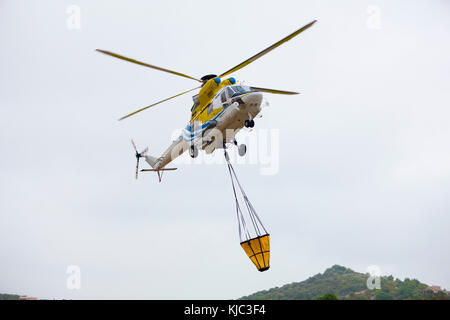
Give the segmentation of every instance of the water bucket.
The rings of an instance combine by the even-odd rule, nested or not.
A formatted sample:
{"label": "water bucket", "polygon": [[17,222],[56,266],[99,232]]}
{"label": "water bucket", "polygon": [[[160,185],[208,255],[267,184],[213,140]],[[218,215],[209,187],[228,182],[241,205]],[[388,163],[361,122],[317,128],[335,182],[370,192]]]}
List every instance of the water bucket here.
{"label": "water bucket", "polygon": [[247,255],[257,268],[261,272],[268,270],[270,266],[270,237],[269,233],[264,235],[260,236],[241,242],[241,245]]}

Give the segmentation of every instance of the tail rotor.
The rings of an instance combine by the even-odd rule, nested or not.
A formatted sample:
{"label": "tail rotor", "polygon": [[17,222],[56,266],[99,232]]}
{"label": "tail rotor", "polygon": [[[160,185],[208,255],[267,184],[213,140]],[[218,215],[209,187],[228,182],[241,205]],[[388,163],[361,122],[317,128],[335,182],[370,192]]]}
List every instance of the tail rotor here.
{"label": "tail rotor", "polygon": [[137,150],[137,148],[133,140],[131,140],[133,146],[135,151],[136,161],[137,159],[136,168],[136,179],[138,179],[139,165],[140,158],[145,156],[145,155],[148,150],[148,148],[146,148],[141,152],[139,153]]}

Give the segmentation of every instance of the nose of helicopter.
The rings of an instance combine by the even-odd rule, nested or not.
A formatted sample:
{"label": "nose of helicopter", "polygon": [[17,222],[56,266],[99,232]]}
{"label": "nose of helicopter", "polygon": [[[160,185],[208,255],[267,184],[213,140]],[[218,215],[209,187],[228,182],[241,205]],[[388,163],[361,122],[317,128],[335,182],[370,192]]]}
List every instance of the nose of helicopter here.
{"label": "nose of helicopter", "polygon": [[262,93],[256,92],[252,92],[242,97],[242,101],[248,106],[258,106],[261,104],[262,100]]}

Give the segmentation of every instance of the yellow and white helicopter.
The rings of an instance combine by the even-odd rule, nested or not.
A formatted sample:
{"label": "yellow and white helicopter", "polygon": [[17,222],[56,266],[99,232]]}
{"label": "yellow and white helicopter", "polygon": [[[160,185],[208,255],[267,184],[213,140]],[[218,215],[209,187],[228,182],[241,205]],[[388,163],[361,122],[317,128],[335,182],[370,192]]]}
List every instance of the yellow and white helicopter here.
{"label": "yellow and white helicopter", "polygon": [[[299,92],[295,92],[249,86],[239,85],[234,77],[223,78],[244,67],[311,27],[316,21],[316,19],[267,48],[241,63],[218,76],[214,74],[205,75],[199,79],[182,73],[152,65],[108,51],[97,49],[97,51],[108,55],[117,58],[143,66],[151,68],[194,80],[202,84],[198,87],[183,92],[150,105],[129,114],[118,120],[122,120],[161,103],[180,96],[195,90],[200,89],[199,93],[193,96],[194,103],[191,109],[191,119],[183,132],[159,158],[147,155],[148,148],[139,153],[133,141],[131,141],[136,152],[137,163],[136,168],[136,180],[138,175],[140,157],[144,157],[152,169],[144,169],[140,171],[154,171],[158,173],[159,181],[161,181],[161,171],[176,170],[176,168],[165,168],[168,164],[188,149],[192,158],[197,157],[199,150],[204,150],[208,153],[212,153],[215,149],[226,148],[226,143],[232,143],[238,145],[235,139],[236,133],[245,126],[252,128],[254,124],[254,118],[261,112],[262,92],[277,94],[293,95]],[[238,154],[243,157],[246,152],[246,146],[242,144],[238,146]]]}

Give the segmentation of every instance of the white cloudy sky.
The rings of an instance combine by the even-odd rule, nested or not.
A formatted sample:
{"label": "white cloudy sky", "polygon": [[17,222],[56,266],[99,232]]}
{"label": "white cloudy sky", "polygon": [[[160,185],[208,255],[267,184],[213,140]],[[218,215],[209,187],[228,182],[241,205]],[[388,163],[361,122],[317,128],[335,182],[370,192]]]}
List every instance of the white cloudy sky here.
{"label": "white cloudy sky", "polygon": [[[369,265],[378,265],[382,274],[417,278],[426,283],[450,287],[450,198],[450,108],[450,6],[448,1],[238,1],[217,3],[203,1],[24,1],[0,0],[0,169],[0,292],[17,293],[46,298],[228,299],[307,278],[336,263],[364,273]],[[173,130],[186,125],[192,101],[189,94],[119,123],[116,119],[136,109],[195,86],[195,82],[110,58],[94,51],[97,47],[200,77],[205,74],[223,72],[315,18],[319,22],[303,34],[233,75],[251,85],[301,91],[299,96],[265,96],[270,105],[256,122],[256,129],[279,129],[279,173],[261,176],[261,164],[244,164],[235,166],[249,196],[272,236],[272,268],[259,274],[239,247],[233,199],[225,165],[180,165],[178,172],[167,173],[161,185],[151,173],[134,180],[134,157],[129,138],[133,137],[140,148],[147,146],[156,156],[169,144]],[[81,290],[66,289],[66,269],[70,264],[81,267]],[[66,27],[67,9],[73,3],[81,8],[81,29],[72,31]],[[371,28],[370,6],[379,8],[381,30]]]}

